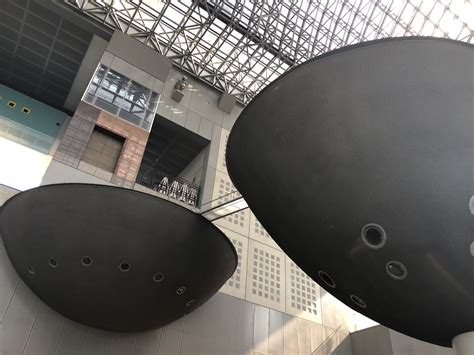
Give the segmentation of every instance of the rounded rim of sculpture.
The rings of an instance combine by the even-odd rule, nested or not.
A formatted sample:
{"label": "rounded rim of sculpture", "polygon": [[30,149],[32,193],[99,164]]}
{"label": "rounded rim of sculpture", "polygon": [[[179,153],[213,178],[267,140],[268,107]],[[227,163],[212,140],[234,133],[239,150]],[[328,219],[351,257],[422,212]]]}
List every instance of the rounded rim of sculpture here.
{"label": "rounded rim of sculpture", "polygon": [[[404,37],[394,37],[384,38],[366,41],[337,48],[316,56],[289,69],[257,93],[247,105],[243,109],[239,116],[244,114],[252,102],[261,96],[267,91],[271,90],[275,86],[283,79],[294,71],[318,61],[323,60],[328,57],[341,53],[366,47],[390,42],[403,41],[431,40],[436,41],[453,43],[464,46],[474,48],[474,44],[469,43],[453,39],[447,38],[428,36],[408,36]],[[232,134],[229,134],[228,145],[229,145]],[[227,154],[226,156],[226,166],[227,164]],[[234,123],[237,124],[238,120]]]}
{"label": "rounded rim of sculpture", "polygon": [[[38,189],[56,186],[94,186],[102,188],[108,188],[121,190],[128,191],[145,196],[148,198],[154,198],[165,201],[180,209],[186,213],[194,215],[211,224],[213,228],[221,233],[223,233],[221,230],[208,220],[199,213],[194,212],[191,210],[176,203],[170,201],[141,191],[135,190],[130,189],[118,186],[106,185],[91,183],[78,183],[74,182],[72,183],[56,183],[44,185],[40,185],[40,186],[19,192],[8,199],[0,208],[0,215],[5,207],[13,201],[18,197],[24,194]],[[230,246],[234,253],[236,259],[238,258],[238,254],[233,244],[229,238],[225,237],[223,240]],[[234,270],[234,273],[237,268],[237,264]],[[0,238],[2,235],[0,231]]]}

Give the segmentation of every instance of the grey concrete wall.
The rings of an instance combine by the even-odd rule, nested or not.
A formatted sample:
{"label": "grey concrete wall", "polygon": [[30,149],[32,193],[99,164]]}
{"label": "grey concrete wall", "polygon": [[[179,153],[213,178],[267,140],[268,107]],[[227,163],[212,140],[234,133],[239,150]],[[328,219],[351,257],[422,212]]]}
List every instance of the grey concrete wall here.
{"label": "grey concrete wall", "polygon": [[2,206],[8,199],[12,197],[17,193],[18,193],[18,190],[14,189],[4,185],[0,184],[0,206]]}
{"label": "grey concrete wall", "polygon": [[167,78],[172,65],[172,61],[130,36],[119,31],[115,31],[107,47],[108,52],[126,61],[130,64],[144,71],[154,77],[164,82]]}
{"label": "grey concrete wall", "polygon": [[435,345],[424,342],[402,334],[390,329],[389,332],[393,351],[393,355],[449,355],[454,355],[452,348],[448,348]]}
{"label": "grey concrete wall", "polygon": [[452,349],[438,346],[421,341],[407,336],[383,326],[379,325],[352,333],[350,334],[353,355],[371,355],[375,354],[382,355],[454,355]]}
{"label": "grey concrete wall", "polygon": [[197,185],[201,185],[202,180],[204,174],[203,170],[205,169],[207,161],[207,157],[209,152],[209,147],[206,147],[187,165],[179,175],[181,177],[191,182],[195,179],[194,183]]}
{"label": "grey concrete wall", "polygon": [[90,43],[74,81],[64,105],[64,107],[72,111],[75,111],[91,79],[108,44],[108,42],[101,38],[94,35]]}
{"label": "grey concrete wall", "polygon": [[83,171],[73,168],[62,163],[54,160],[52,160],[42,180],[41,185],[44,185],[60,183],[86,183],[106,185],[114,185],[94,175],[93,175]]}

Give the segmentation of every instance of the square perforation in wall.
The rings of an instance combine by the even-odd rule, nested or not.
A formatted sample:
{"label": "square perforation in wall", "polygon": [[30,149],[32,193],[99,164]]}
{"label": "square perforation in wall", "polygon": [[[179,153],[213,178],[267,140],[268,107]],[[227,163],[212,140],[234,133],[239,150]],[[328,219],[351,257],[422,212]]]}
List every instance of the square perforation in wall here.
{"label": "square perforation in wall", "polygon": [[290,314],[315,322],[320,323],[322,322],[321,313],[320,288],[313,280],[290,259],[285,255],[286,273],[286,313]]}
{"label": "square perforation in wall", "polygon": [[247,274],[247,300],[284,312],[285,304],[285,278],[284,253],[280,251],[253,240],[249,239],[248,271]]}
{"label": "square perforation in wall", "polygon": [[245,298],[245,294],[247,271],[248,238],[242,236],[223,227],[219,227],[226,235],[232,242],[237,252],[238,256],[238,264],[236,269],[234,273],[231,278],[227,281],[221,289],[222,292],[244,299]]}
{"label": "square perforation in wall", "polygon": [[274,240],[271,237],[265,229],[257,219],[255,215],[250,211],[249,224],[250,225],[249,232],[249,237],[251,238],[259,241],[270,246],[281,250]]}

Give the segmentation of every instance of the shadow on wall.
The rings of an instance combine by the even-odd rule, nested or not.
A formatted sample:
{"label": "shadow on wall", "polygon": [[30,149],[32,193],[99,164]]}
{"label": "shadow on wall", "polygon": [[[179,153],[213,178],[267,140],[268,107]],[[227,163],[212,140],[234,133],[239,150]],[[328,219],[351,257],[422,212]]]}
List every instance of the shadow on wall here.
{"label": "shadow on wall", "polygon": [[342,326],[342,325],[336,329],[326,338],[324,340],[318,347],[311,352],[311,355],[325,355],[329,354],[334,355],[348,355],[352,353],[347,349],[351,349],[350,335],[348,333],[341,341],[338,338],[338,332]]}

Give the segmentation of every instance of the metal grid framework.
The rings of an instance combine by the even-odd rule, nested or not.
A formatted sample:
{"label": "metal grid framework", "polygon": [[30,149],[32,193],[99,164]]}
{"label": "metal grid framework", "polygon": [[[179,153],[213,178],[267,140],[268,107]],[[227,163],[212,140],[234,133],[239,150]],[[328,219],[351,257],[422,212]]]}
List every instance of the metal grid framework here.
{"label": "metal grid framework", "polygon": [[173,60],[176,65],[218,89],[235,95],[241,103],[246,104],[263,88],[290,68],[324,52],[347,45],[380,38],[419,35],[451,38],[467,42],[474,43],[474,0],[333,0],[297,1],[293,0],[239,1],[216,1],[110,0],[54,0],[73,7],[109,27],[127,33]]}

